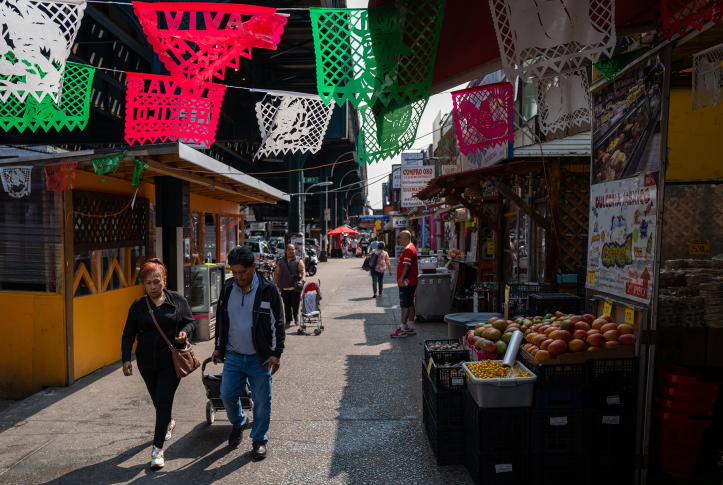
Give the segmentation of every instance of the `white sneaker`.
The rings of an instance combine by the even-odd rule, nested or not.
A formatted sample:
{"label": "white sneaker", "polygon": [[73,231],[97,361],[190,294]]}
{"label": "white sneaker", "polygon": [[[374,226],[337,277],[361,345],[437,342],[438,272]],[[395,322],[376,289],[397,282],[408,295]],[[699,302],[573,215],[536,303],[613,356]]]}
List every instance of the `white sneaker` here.
{"label": "white sneaker", "polygon": [[151,468],[155,469],[159,469],[164,467],[164,454],[163,449],[153,446],[151,465]]}
{"label": "white sneaker", "polygon": [[175,420],[171,419],[171,421],[168,426],[167,431],[167,433],[165,437],[165,441],[169,441],[172,437],[172,433],[176,426],[176,424]]}

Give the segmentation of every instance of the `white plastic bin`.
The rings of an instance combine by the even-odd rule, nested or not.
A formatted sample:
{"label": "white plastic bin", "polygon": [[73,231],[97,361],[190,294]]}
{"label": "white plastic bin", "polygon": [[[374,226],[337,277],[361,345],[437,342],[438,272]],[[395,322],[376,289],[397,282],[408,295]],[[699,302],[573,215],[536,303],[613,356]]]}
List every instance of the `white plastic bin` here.
{"label": "white plastic bin", "polygon": [[[480,408],[496,408],[529,407],[533,405],[534,395],[534,388],[537,376],[519,362],[517,363],[525,371],[529,373],[531,377],[481,379],[475,378],[463,362],[463,368],[466,374],[468,390]],[[503,362],[499,360],[497,362]]]}

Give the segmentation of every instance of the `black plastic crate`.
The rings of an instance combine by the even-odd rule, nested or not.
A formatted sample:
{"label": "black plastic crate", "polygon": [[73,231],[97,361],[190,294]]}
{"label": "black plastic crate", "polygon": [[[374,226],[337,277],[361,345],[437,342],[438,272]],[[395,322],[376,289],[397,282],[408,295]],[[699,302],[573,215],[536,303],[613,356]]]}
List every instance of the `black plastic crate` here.
{"label": "black plastic crate", "polygon": [[580,408],[583,402],[582,395],[583,391],[579,389],[565,389],[563,390],[536,390],[534,398],[534,407],[537,409],[559,409]]}
{"label": "black plastic crate", "polygon": [[[588,478],[594,475],[599,475],[604,476],[608,468],[612,468],[610,464],[602,468],[591,469],[585,465],[583,453],[578,452],[574,453],[559,453],[544,452],[532,454],[530,479],[528,483],[532,485],[577,485],[590,483]],[[612,483],[618,484],[614,482],[608,482],[608,485]]]}
{"label": "black plastic crate", "polygon": [[531,294],[529,297],[529,308],[531,316],[543,316],[549,313],[553,314],[557,311],[567,314],[580,314],[583,301],[579,296],[563,293],[551,293],[547,294]]}
{"label": "black plastic crate", "polygon": [[[466,381],[464,371],[461,364],[469,359],[469,353],[467,349],[461,352],[445,352],[441,354],[432,351],[431,364],[428,359],[423,362],[425,366],[425,373],[429,370],[429,375],[436,388],[440,390],[453,389],[462,389],[466,388]],[[448,364],[457,364],[450,366]]]}
{"label": "black plastic crate", "polygon": [[423,387],[423,403],[424,411],[430,413],[436,423],[444,429],[463,429],[465,426],[463,396],[464,390],[438,390],[435,386],[430,377],[426,375],[426,367],[424,367],[422,379]]}
{"label": "black plastic crate", "polygon": [[635,457],[633,453],[622,452],[614,449],[602,452],[588,453],[586,455],[585,468],[592,470],[604,470],[604,473],[589,473],[585,475],[585,483],[591,485],[633,485],[635,481]]}
{"label": "black plastic crate", "polygon": [[530,458],[528,453],[512,451],[494,451],[482,453],[472,453],[468,448],[465,461],[465,465],[473,481],[477,485],[517,485],[529,483],[530,465]]}
{"label": "black plastic crate", "polygon": [[464,422],[467,432],[466,437],[467,449],[475,453],[486,453],[494,451],[527,451],[530,421],[530,408],[511,408],[507,409],[485,408],[480,408],[475,401],[469,391],[465,390],[463,399],[464,405]]}
{"label": "black plastic crate", "polygon": [[579,452],[583,445],[583,411],[579,409],[564,409],[562,410],[533,410],[531,421],[531,441],[532,451],[536,453],[541,452]]}
{"label": "black plastic crate", "polygon": [[584,299],[586,296],[587,266],[583,266],[577,265],[577,295]]}
{"label": "black plastic crate", "polygon": [[462,344],[461,339],[447,339],[443,340],[424,340],[424,359],[427,363],[431,355],[434,357],[434,362],[443,363],[451,358],[454,359],[458,355],[468,355],[467,350],[463,347],[459,350],[434,351],[430,351],[427,344],[438,343],[444,344],[451,343],[457,343]]}
{"label": "black plastic crate", "polygon": [[535,390],[554,390],[575,389],[586,390],[588,385],[588,368],[586,363],[572,364],[550,364],[548,360],[546,364],[534,364],[520,351],[518,358],[522,363],[526,367],[538,377],[535,386]]}
{"label": "black plastic crate", "polygon": [[464,428],[451,429],[444,426],[439,426],[425,406],[423,413],[424,424],[430,445],[435,456],[436,463],[440,466],[464,464],[465,458],[464,442],[465,432]]}
{"label": "black plastic crate", "polygon": [[637,401],[638,367],[637,357],[621,359],[592,359],[587,361],[588,369],[588,387],[585,392],[584,399],[586,408],[601,409],[613,408],[622,409],[631,409],[635,408]]}
{"label": "black plastic crate", "polygon": [[505,298],[505,287],[510,286],[510,299],[527,299],[532,294],[553,294],[558,292],[558,286],[557,282],[536,282],[534,283],[500,283],[500,301],[504,302]]}
{"label": "black plastic crate", "polygon": [[591,452],[615,452],[622,456],[632,455],[634,450],[636,413],[635,409],[585,409],[584,413],[585,433],[587,440],[585,449]]}

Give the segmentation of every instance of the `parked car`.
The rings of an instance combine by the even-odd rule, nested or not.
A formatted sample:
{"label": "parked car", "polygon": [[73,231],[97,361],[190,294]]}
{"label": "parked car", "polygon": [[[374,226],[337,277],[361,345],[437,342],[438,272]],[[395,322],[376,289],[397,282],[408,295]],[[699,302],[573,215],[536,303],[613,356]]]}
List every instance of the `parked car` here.
{"label": "parked car", "polygon": [[273,255],[266,242],[261,240],[252,239],[244,241],[244,246],[248,247],[253,253],[256,263],[259,264],[263,263],[268,260],[273,259]]}

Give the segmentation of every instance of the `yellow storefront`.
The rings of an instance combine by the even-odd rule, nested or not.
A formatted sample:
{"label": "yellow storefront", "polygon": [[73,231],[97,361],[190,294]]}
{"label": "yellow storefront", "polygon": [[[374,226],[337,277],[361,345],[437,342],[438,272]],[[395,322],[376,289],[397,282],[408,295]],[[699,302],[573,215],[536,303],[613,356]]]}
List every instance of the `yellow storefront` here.
{"label": "yellow storefront", "polygon": [[[90,151],[2,162],[4,166],[31,166],[31,188],[29,196],[3,199],[4,213],[0,215],[0,305],[8,311],[0,323],[8,342],[6,351],[0,354],[0,398],[21,399],[50,386],[66,385],[120,359],[120,340],[130,303],[144,294],[139,275],[140,268],[149,255],[161,257],[160,228],[155,228],[156,192],[154,176],[172,177],[185,181],[190,192],[188,218],[182,229],[185,251],[176,261],[163,261],[182,273],[184,266],[203,263],[207,257],[215,263],[225,261],[227,251],[237,244],[243,244],[243,217],[240,213],[240,204],[288,200],[288,196],[197,151],[181,145],[163,145],[164,149],[150,156],[147,149],[129,152],[113,178],[104,183],[93,173],[90,161],[97,153]],[[57,193],[45,189],[44,165],[49,162],[78,161],[74,188]],[[133,167],[130,155],[143,158],[150,166],[144,173],[137,192],[131,185]],[[107,217],[84,217],[73,211],[85,214],[103,214]]]}

